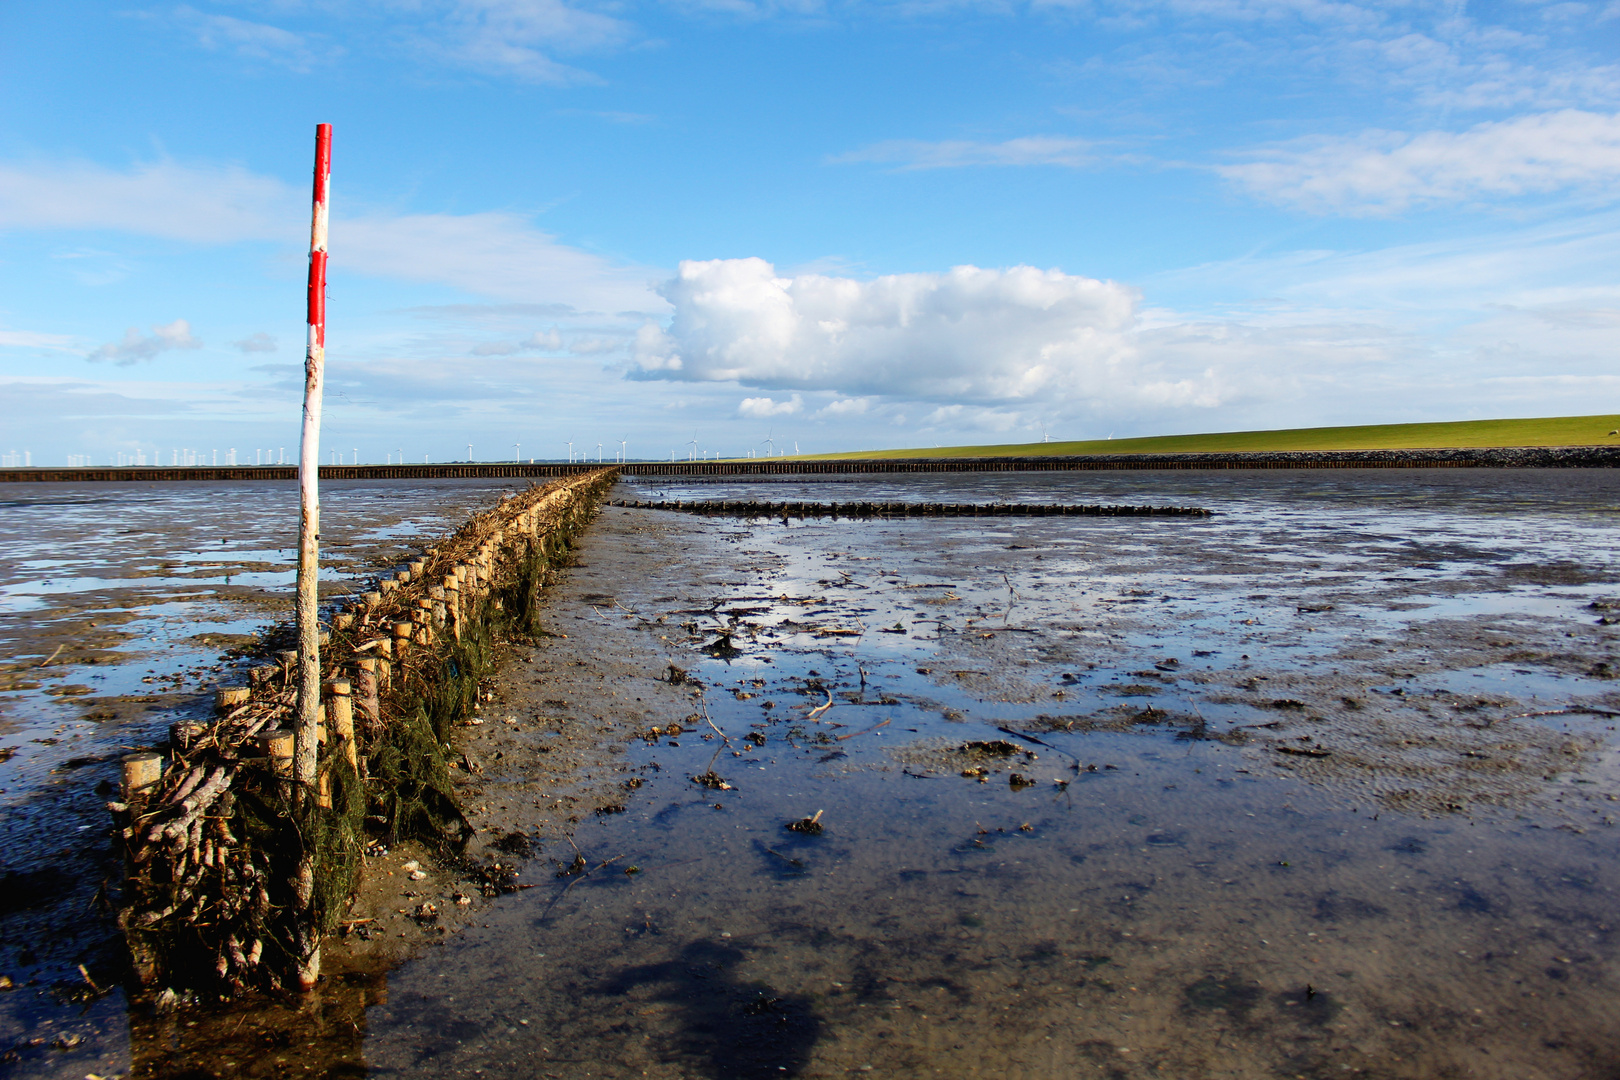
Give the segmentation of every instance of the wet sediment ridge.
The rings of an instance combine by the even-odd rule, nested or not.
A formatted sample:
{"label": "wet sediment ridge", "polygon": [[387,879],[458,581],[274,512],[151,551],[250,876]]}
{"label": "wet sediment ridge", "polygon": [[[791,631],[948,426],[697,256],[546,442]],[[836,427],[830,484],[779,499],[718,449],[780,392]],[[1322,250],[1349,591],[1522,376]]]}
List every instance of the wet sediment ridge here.
{"label": "wet sediment ridge", "polygon": [[[465,934],[397,969],[368,1017],[362,1055],[372,1071],[389,1074],[716,1077],[802,1075],[1539,1077],[1597,1075],[1614,1057],[1616,843],[1614,612],[1620,581],[1603,537],[1613,513],[1569,512],[1568,504],[1606,505],[1606,490],[1573,491],[1526,511],[1529,485],[1438,511],[1296,498],[1273,488],[1268,514],[1232,502],[1206,524],[1151,524],[1125,544],[1106,523],[1052,518],[763,525],[610,508],[588,536],[583,561],[550,597],[552,639],[505,673],[485,711],[537,755],[575,722],[609,726],[613,797],[576,805],[566,842],[528,826],[541,851],[521,876],[535,888],[499,901]],[[508,742],[483,743],[468,746],[494,785],[525,783]],[[526,829],[519,800],[503,801],[503,830]],[[1277,529],[1279,504],[1312,524]]]}
{"label": "wet sediment ridge", "polygon": [[902,517],[1077,516],[1085,517],[1209,517],[1210,510],[1193,507],[1022,503],[956,503],[901,501],[879,502],[764,502],[756,500],[676,500],[672,501],[614,500],[611,506],[710,515],[775,518],[840,517],[852,519]]}

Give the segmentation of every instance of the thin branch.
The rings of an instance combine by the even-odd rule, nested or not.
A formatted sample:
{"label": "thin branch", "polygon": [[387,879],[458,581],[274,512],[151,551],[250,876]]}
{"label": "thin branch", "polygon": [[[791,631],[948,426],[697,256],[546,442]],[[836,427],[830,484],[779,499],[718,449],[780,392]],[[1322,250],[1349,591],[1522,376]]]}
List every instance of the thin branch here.
{"label": "thin branch", "polygon": [[1614,718],[1620,716],[1620,711],[1609,710],[1595,707],[1578,706],[1560,709],[1529,712],[1501,718],[1507,720],[1563,715],[1591,714]]}

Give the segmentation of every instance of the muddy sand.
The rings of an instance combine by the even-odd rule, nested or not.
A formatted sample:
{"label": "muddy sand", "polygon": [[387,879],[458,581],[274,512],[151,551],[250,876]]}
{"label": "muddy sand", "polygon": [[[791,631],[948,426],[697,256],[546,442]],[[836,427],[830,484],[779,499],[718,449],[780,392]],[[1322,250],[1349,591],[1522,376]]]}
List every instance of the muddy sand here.
{"label": "muddy sand", "polygon": [[548,638],[512,651],[463,741],[459,781],[479,835],[460,860],[399,849],[369,859],[368,885],[323,991],[299,1003],[131,1018],[123,1038],[112,1010],[77,1022],[84,1045],[32,1057],[28,1075],[82,1075],[97,1063],[136,1075],[836,1076],[1565,1077],[1608,1075],[1620,1055],[1615,969],[1617,644],[1610,480],[1583,480],[1554,497],[1523,473],[1437,508],[1434,491],[1460,493],[1468,478],[1385,480],[1353,497],[1286,477],[1221,478],[1173,495],[1224,511],[1211,521],[749,522],[610,508],[588,533],[580,560],[548,592]]}

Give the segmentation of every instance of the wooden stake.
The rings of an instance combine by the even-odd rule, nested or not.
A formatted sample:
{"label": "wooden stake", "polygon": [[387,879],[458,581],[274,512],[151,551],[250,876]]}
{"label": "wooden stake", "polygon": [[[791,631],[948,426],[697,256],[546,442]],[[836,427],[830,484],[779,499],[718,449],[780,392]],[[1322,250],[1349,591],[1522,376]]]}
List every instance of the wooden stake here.
{"label": "wooden stake", "polygon": [[[320,627],[318,621],[319,512],[318,483],[320,431],[324,369],[326,274],[331,134],[330,124],[317,125],[307,303],[307,341],[303,419],[299,464],[300,518],[296,613],[299,647],[293,779],[298,798],[315,785],[321,705]],[[320,963],[319,932],[314,922],[313,899],[315,890],[313,858],[307,851],[300,860],[293,888],[300,908],[296,974],[299,984],[308,989],[318,982]]]}
{"label": "wooden stake", "polygon": [[459,642],[462,636],[462,622],[461,595],[457,577],[446,577],[447,585],[445,591],[447,613],[453,628],[455,639]]}
{"label": "wooden stake", "polygon": [[277,729],[258,735],[258,741],[272,773],[277,776],[286,778],[291,776],[295,739],[293,733],[284,729]]}
{"label": "wooden stake", "polygon": [[298,637],[298,696],[295,741],[294,780],[305,785],[314,782],[317,747],[315,733],[320,705],[320,675],[317,577],[320,523],[318,489],[319,448],[324,366],[326,268],[331,126],[317,125],[310,254],[307,293],[307,342],[300,466],[300,519],[296,614]]}
{"label": "wooden stake", "polygon": [[358,759],[353,718],[352,688],[348,680],[336,680],[327,684],[328,698],[326,704],[332,736],[337,739],[350,766],[358,775]]}
{"label": "wooden stake", "polygon": [[160,754],[149,752],[126,755],[122,761],[122,801],[127,804],[147,794],[150,788],[160,780],[163,767],[163,759]]}
{"label": "wooden stake", "polygon": [[368,737],[375,738],[380,728],[380,708],[378,670],[379,659],[371,657],[356,660],[355,696],[355,709],[361,724]]}

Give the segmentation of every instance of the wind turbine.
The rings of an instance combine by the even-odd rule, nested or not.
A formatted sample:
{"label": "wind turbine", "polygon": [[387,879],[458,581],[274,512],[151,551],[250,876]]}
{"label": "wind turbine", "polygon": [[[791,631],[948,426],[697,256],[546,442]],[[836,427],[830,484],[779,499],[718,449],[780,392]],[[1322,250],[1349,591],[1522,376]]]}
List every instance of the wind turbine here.
{"label": "wind turbine", "polygon": [[774,432],[774,427],[769,432],[766,440],[763,440],[759,445],[765,446],[767,450],[767,457],[772,456],[774,449],[774,444],[773,440]]}
{"label": "wind turbine", "polygon": [[600,465],[602,462],[602,452],[603,444],[599,441],[597,445],[598,449],[598,464]]}
{"label": "wind turbine", "polygon": [[473,460],[472,453],[473,445],[469,443],[467,446],[467,460],[470,464]]}
{"label": "wind turbine", "polygon": [[574,456],[572,448],[573,444],[573,440],[571,439],[567,441],[568,455],[568,459],[571,465],[574,461]]}
{"label": "wind turbine", "polygon": [[621,464],[627,463],[627,435],[620,440],[621,448],[619,458]]}
{"label": "wind turbine", "polygon": [[1048,443],[1052,441],[1050,436],[1047,431],[1047,426],[1044,421],[1041,426],[1042,426],[1043,437],[1042,442],[1044,443]]}
{"label": "wind turbine", "polygon": [[698,446],[696,438],[696,430],[694,430],[694,435],[690,442],[691,451],[688,459],[693,461],[697,460],[697,450]]}
{"label": "wind turbine", "polygon": [[515,462],[521,464],[521,442],[514,442],[515,458]]}

